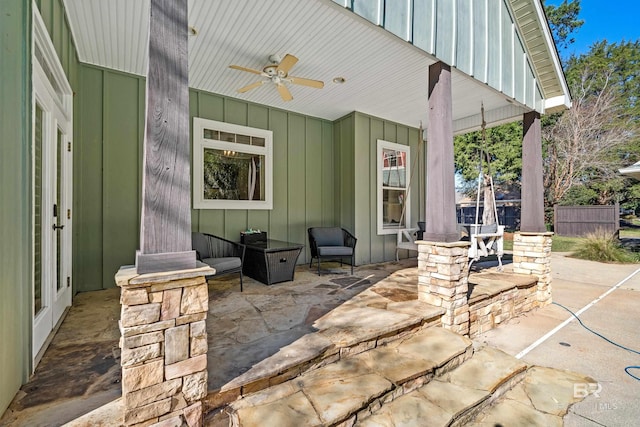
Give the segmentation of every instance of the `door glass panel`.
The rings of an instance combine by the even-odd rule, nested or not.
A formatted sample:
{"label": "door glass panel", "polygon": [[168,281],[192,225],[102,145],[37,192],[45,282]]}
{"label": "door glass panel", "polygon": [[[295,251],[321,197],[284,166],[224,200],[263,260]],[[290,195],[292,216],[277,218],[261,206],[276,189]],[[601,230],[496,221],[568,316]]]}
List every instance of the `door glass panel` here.
{"label": "door glass panel", "polygon": [[35,216],[34,233],[34,294],[33,298],[34,306],[34,316],[38,314],[43,307],[42,294],[42,220],[42,155],[43,133],[43,111],[40,105],[36,104],[35,121],[35,129],[34,154],[35,160],[34,171],[35,177],[34,181],[35,191],[35,201],[34,212]]}
{"label": "door glass panel", "polygon": [[[61,161],[63,146],[63,135],[59,128],[57,133],[56,154],[56,193],[54,202],[57,207],[56,212],[57,216],[54,220],[57,226],[62,226],[64,217],[63,208],[61,201],[61,183],[62,179],[61,172],[62,168]],[[63,234],[61,228],[56,228],[55,235],[56,243],[56,289],[59,290],[65,285],[62,277],[61,260],[61,251]]]}

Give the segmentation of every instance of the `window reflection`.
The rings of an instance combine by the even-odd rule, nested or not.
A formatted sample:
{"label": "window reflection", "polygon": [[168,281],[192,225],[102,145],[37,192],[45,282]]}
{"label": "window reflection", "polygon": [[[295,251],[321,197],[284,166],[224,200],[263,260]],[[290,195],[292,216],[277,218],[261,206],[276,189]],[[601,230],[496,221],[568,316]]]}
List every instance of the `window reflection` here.
{"label": "window reflection", "polygon": [[224,150],[205,148],[203,165],[204,169],[204,198],[208,200],[265,200],[264,187],[264,166],[265,156],[261,155]]}

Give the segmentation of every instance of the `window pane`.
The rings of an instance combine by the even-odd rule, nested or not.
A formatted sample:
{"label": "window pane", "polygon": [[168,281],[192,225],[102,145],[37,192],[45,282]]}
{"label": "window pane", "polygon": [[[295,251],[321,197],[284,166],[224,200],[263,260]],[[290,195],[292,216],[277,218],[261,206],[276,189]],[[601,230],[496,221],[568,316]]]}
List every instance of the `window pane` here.
{"label": "window pane", "polygon": [[251,144],[255,146],[265,147],[265,138],[257,137],[252,137],[251,140]]}
{"label": "window pane", "polygon": [[42,153],[44,132],[43,131],[43,111],[39,104],[36,104],[35,119],[35,145],[34,149],[35,165],[34,171],[35,189],[35,197],[34,216],[35,214],[34,247],[35,256],[34,265],[34,294],[33,298],[34,308],[33,312],[35,317],[43,307],[42,258],[42,245],[43,241],[42,234],[43,218],[42,214],[43,208],[42,204],[43,200],[42,187],[43,181],[42,168],[43,164]]}
{"label": "window pane", "polygon": [[220,136],[219,139],[220,141],[231,142],[235,142],[235,134],[226,132],[220,132]]}
{"label": "window pane", "polygon": [[403,212],[405,196],[405,190],[397,190],[383,189],[383,228],[404,228],[405,224],[406,212]]}
{"label": "window pane", "polygon": [[219,132],[215,130],[208,129],[204,129],[203,133],[203,137],[207,139],[216,140],[218,140],[219,136]]}
{"label": "window pane", "polygon": [[237,134],[236,137],[236,142],[238,143],[250,145],[251,141],[251,137],[250,136]]}
{"label": "window pane", "polygon": [[260,155],[240,152],[205,148],[203,161],[204,181],[204,200],[265,200],[265,155]]}
{"label": "window pane", "polygon": [[382,160],[383,168],[382,172],[383,176],[383,186],[388,187],[395,187],[406,188],[406,183],[407,179],[406,174],[406,152],[387,149],[382,149]]}

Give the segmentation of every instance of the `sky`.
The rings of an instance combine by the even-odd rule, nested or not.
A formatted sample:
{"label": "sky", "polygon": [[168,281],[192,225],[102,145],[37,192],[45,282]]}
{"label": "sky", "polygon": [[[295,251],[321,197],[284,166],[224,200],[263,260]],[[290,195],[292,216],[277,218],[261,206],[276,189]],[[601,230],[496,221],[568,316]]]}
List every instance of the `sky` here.
{"label": "sky", "polygon": [[[564,57],[573,54],[580,55],[588,52],[591,45],[595,42],[606,39],[610,43],[624,41],[635,41],[640,39],[640,0],[580,0],[581,10],[579,16],[585,23],[572,35],[576,41],[560,54]],[[548,0],[544,3],[555,5],[561,4],[562,0]]]}

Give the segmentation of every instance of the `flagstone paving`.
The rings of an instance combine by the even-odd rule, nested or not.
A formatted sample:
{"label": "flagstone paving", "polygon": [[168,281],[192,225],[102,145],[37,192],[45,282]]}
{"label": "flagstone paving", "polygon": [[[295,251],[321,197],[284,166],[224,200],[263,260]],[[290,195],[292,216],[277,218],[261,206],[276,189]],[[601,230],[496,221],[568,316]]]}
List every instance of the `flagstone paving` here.
{"label": "flagstone paving", "polygon": [[540,367],[530,367],[521,361],[499,350],[487,347],[474,351],[470,340],[438,327],[425,329],[380,348],[375,348],[303,374],[294,379],[249,395],[229,405],[232,427],[274,426],[384,426],[391,427],[426,426],[478,426],[515,425],[540,426],[561,425],[569,406],[580,399],[574,397],[574,384],[594,381],[584,375]]}
{"label": "flagstone paving", "polygon": [[[535,425],[555,425],[573,402],[573,384],[594,382],[580,375],[527,365],[497,350],[485,348],[474,351],[471,341],[440,328],[427,327],[437,322],[442,310],[417,301],[415,260],[358,267],[355,276],[331,274],[319,277],[303,266],[296,268],[296,281],[268,287],[248,279],[245,283],[245,292],[239,293],[235,279],[214,280],[209,284],[210,308],[207,322],[209,349],[208,353],[210,394],[205,402],[209,409],[227,406],[235,426],[260,426],[356,425],[411,426],[438,425],[515,425],[513,416]],[[117,425],[118,400],[70,425]],[[205,419],[206,425],[218,427],[229,424],[225,416]],[[109,327],[117,330],[117,321]]]}

